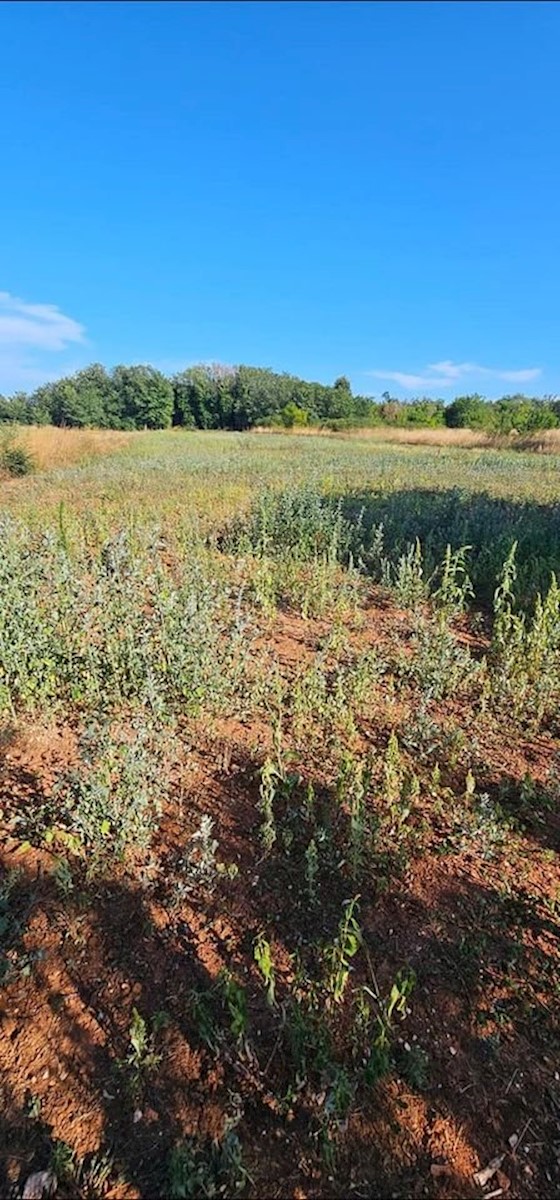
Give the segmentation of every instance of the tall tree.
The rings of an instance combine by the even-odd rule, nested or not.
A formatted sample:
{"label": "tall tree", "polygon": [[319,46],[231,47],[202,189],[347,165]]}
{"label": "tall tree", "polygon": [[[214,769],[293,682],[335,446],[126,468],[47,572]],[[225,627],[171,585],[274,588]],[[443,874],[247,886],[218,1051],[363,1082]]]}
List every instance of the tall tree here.
{"label": "tall tree", "polygon": [[148,365],[132,366],[119,365],[113,371],[112,380],[114,385],[122,423],[124,427],[157,429],[170,427],[172,421],[174,401],[173,385],[161,372]]}

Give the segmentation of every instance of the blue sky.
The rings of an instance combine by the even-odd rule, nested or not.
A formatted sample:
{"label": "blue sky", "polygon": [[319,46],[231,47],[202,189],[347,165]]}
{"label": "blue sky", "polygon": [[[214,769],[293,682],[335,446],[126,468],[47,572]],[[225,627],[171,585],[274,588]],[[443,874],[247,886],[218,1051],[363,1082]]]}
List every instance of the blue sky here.
{"label": "blue sky", "polygon": [[560,4],[544,2],[423,2],[228,3],[3,3],[0,7],[0,90],[2,94],[0,224],[0,392],[29,387],[89,362],[151,362],[170,372],[194,361],[250,362],[328,382],[345,372],[358,392],[451,396],[476,389],[490,396],[521,390],[534,394],[560,391],[559,292],[560,269],[558,56]]}

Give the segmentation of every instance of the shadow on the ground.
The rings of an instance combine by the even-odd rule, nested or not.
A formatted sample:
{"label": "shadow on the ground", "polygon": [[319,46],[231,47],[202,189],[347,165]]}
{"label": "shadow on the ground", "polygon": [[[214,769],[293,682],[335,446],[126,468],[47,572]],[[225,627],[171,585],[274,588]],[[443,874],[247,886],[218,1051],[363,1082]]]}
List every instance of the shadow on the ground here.
{"label": "shadow on the ground", "polygon": [[[522,886],[512,892],[469,876],[464,860],[457,876],[451,855],[432,874],[430,896],[424,899],[401,877],[366,875],[361,887],[360,918],[366,951],[355,960],[352,983],[369,983],[372,963],[381,995],[388,995],[399,968],[413,968],[418,980],[403,1033],[426,1054],[428,1076],[422,1086],[401,1076],[358,1094],[359,1121],[352,1119],[338,1143],[336,1164],[321,1165],[315,1116],[307,1101],[283,1107],[283,1098],[298,1085],[280,1014],[267,1006],[252,956],[255,936],[264,927],[281,959],[333,938],[350,883],[343,870],[321,881],[320,902],[312,912],[305,897],[303,870],[280,843],[263,863],[255,838],[256,764],[247,759],[239,773],[225,778],[217,818],[222,856],[241,865],[237,878],[208,891],[199,887],[178,901],[164,872],[153,885],[141,887],[123,874],[90,880],[77,874],[72,892],[62,897],[48,872],[24,874],[12,885],[3,936],[9,966],[0,995],[6,1042],[2,1072],[4,1098],[1,1140],[5,1194],[19,1195],[26,1176],[47,1166],[56,1140],[81,1141],[71,1106],[86,1103],[100,1130],[98,1142],[111,1152],[113,1176],[122,1180],[117,1196],[163,1197],[168,1194],[170,1151],[187,1134],[207,1148],[238,1105],[238,1132],[251,1178],[241,1186],[241,1195],[292,1196],[298,1186],[314,1196],[345,1194],[350,1170],[360,1196],[441,1194],[429,1168],[440,1147],[434,1132],[444,1122],[483,1163],[503,1152],[514,1195],[533,1197],[550,1194],[559,1181],[556,1156],[558,1088],[553,1075],[558,1032],[552,999],[557,988],[554,940],[560,932],[554,908],[546,909],[542,896]],[[215,989],[219,971],[225,966],[245,988],[249,1013],[249,1051],[231,1035],[229,1011]],[[129,1059],[134,1007],[143,1015],[159,1061],[135,1070]],[[37,1042],[38,1077],[27,1083],[22,1066],[27,1038]],[[507,1139],[530,1119],[530,1151],[511,1155]],[[414,1136],[402,1114],[413,1103],[422,1132]],[[49,1044],[51,1079],[43,1082],[41,1037]],[[279,972],[279,1000],[287,999],[286,973]],[[312,1080],[311,1091],[325,1087],[320,1073]],[[471,1195],[471,1182],[464,1178],[460,1194]],[[37,944],[43,945],[43,958],[32,957]]]}

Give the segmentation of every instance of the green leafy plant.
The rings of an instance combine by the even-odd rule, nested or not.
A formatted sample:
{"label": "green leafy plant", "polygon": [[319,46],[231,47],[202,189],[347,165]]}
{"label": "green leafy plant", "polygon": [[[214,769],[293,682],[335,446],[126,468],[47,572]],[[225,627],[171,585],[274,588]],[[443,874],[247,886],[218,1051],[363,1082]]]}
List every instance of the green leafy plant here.
{"label": "green leafy plant", "polygon": [[468,607],[474,598],[474,589],[467,570],[467,556],[472,547],[466,545],[454,551],[448,543],[443,561],[430,584],[437,581],[437,587],[431,590],[431,598],[441,621],[446,622],[462,614]]}
{"label": "green leafy plant", "polygon": [[427,1052],[416,1043],[407,1044],[396,1053],[396,1064],[400,1075],[415,1090],[422,1091],[427,1087],[429,1079],[429,1068],[430,1060]]}
{"label": "green leafy plant", "polygon": [[344,910],[339,925],[337,936],[332,945],[324,953],[329,966],[329,971],[325,983],[329,1005],[340,1003],[344,996],[348,982],[351,969],[351,961],[358,952],[362,940],[360,927],[354,914],[357,908],[359,897],[357,896],[344,903]]}
{"label": "green leafy plant", "polygon": [[247,1035],[249,1023],[246,990],[236,981],[231,972],[224,968],[217,979],[230,1016],[230,1025],[231,1033],[238,1043],[243,1043]]}
{"label": "green leafy plant", "polygon": [[0,471],[4,471],[9,475],[15,477],[21,477],[31,474],[36,468],[36,464],[33,455],[23,446],[16,443],[10,439],[5,438],[3,445],[0,445]]}
{"label": "green leafy plant", "polygon": [[375,1085],[380,1078],[390,1070],[392,1062],[392,1046],[394,1019],[395,1014],[405,1019],[408,1009],[408,1001],[415,985],[416,979],[415,973],[409,969],[402,968],[398,972],[388,997],[383,1001],[374,977],[374,991],[364,985],[364,992],[374,1000],[377,1009],[370,1046],[364,1065],[364,1080],[370,1086]]}
{"label": "green leafy plant", "polygon": [[319,856],[316,838],[312,838],[308,844],[305,853],[305,874],[308,898],[311,904],[314,905],[318,902],[317,881],[319,870]]}
{"label": "green leafy plant", "polygon": [[127,1087],[133,1099],[138,1100],[146,1076],[153,1072],[159,1065],[161,1061],[161,1054],[157,1052],[155,1046],[158,1033],[167,1024],[169,1019],[165,1012],[155,1013],[150,1023],[141,1015],[137,1008],[133,1007],[131,1020],[128,1032],[129,1048],[126,1057],[117,1061],[117,1066],[124,1076]]}
{"label": "green leafy plant", "polygon": [[[218,842],[213,836],[214,822],[209,814],[204,814],[201,819],[199,828],[191,837],[191,848],[186,857],[181,859],[179,863],[180,874],[186,877],[187,891],[198,886],[203,886],[208,890],[213,890],[220,879],[234,880],[238,873],[238,867],[235,863],[227,864],[217,858]],[[184,879],[179,886],[179,894],[182,895]]]}
{"label": "green leafy plant", "polygon": [[424,576],[423,556],[420,542],[417,537],[405,553],[400,556],[393,571],[386,575],[386,579],[392,590],[397,604],[404,608],[415,608],[426,600],[428,593],[428,586]]}
{"label": "green leafy plant", "polygon": [[237,1134],[230,1128],[221,1141],[212,1141],[194,1138],[186,1138],[173,1147],[169,1158],[168,1173],[169,1197],[173,1200],[214,1200],[218,1197],[237,1195],[245,1186],[249,1177],[243,1163],[242,1147]]}
{"label": "green leafy plant", "polygon": [[276,1003],[275,996],[275,972],[270,945],[262,933],[260,932],[254,946],[254,958],[265,984],[267,999],[269,1004],[274,1007]]}
{"label": "green leafy plant", "polygon": [[277,794],[277,786],[281,776],[280,771],[271,759],[267,758],[261,770],[260,779],[260,799],[258,807],[262,817],[262,822],[259,834],[265,853],[269,853],[277,838],[277,832],[274,811],[274,801]]}

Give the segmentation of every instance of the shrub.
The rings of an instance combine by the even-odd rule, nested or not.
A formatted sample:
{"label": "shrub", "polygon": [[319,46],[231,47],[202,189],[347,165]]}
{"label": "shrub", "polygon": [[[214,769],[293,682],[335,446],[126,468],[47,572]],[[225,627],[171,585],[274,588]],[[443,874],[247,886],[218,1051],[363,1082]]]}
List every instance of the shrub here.
{"label": "shrub", "polygon": [[25,476],[31,473],[35,470],[35,462],[33,456],[22,446],[10,442],[6,442],[0,451],[0,470],[7,472],[10,476],[17,477]]}
{"label": "shrub", "polygon": [[299,427],[307,425],[308,421],[308,415],[307,411],[299,407],[296,403],[292,401],[284,406],[280,413],[280,417],[283,425],[287,428]]}

